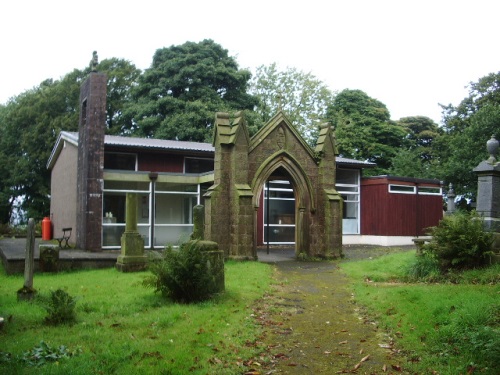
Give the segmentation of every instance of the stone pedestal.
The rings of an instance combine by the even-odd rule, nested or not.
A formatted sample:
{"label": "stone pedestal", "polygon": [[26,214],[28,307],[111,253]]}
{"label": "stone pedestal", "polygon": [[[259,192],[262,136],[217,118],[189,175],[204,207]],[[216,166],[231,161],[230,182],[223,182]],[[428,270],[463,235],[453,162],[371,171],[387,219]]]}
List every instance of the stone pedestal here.
{"label": "stone pedestal", "polygon": [[137,195],[132,193],[127,193],[126,200],[126,229],[121,238],[121,254],[117,259],[116,268],[122,272],[130,272],[141,271],[145,269],[147,265],[147,258],[144,253],[144,240],[137,230]]}

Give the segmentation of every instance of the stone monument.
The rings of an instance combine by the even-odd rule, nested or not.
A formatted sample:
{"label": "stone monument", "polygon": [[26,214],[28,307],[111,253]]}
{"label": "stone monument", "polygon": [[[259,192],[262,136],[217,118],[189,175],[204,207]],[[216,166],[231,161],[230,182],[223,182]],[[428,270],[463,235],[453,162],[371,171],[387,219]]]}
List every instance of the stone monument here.
{"label": "stone monument", "polygon": [[132,193],[127,193],[126,198],[126,228],[121,238],[121,255],[118,256],[116,266],[117,269],[122,272],[130,272],[141,271],[145,269],[147,265],[147,258],[144,253],[144,241],[137,229],[137,207],[138,203],[136,194]]}
{"label": "stone monument", "polygon": [[[476,210],[484,219],[485,229],[492,232],[494,236],[493,251],[498,254],[500,253],[500,164],[496,159],[499,147],[499,143],[493,135],[487,143],[487,149],[490,156],[487,160],[482,161],[473,171],[477,174],[478,179],[477,205]],[[494,258],[500,259],[500,255],[498,255]]]}
{"label": "stone monument", "polygon": [[36,291],[33,287],[34,260],[35,236],[34,221],[33,217],[28,220],[27,236],[26,240],[25,257],[25,264],[24,279],[25,279],[23,287],[17,292],[18,300],[29,300],[33,299],[36,294]]}

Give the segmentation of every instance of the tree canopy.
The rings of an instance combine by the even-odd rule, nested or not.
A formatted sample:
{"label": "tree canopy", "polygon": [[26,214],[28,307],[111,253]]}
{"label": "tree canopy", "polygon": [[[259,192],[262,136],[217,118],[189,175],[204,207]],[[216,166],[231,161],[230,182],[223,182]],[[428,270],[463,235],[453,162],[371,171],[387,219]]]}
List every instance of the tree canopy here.
{"label": "tree canopy", "polygon": [[279,71],[277,65],[274,63],[268,66],[261,65],[257,68],[256,75],[252,78],[250,92],[260,100],[254,112],[259,116],[257,126],[260,127],[268,121],[281,109],[289,118],[307,142],[313,146],[316,141],[320,124],[325,121],[327,108],[333,99],[333,94],[326,85],[310,73],[305,73],[294,68],[288,68],[283,71]]}
{"label": "tree canopy", "polygon": [[346,89],[336,95],[332,103],[328,108],[327,117],[335,128],[338,148],[341,155],[348,158],[373,162],[377,164],[376,168],[367,172],[371,174],[385,174],[390,167],[392,159],[403,144],[407,132],[404,127],[390,120],[390,114],[385,104],[369,96],[361,90],[354,90]]}
{"label": "tree canopy", "polygon": [[[0,107],[0,171],[2,175],[0,182],[0,222],[8,222],[12,214],[15,198],[21,197],[21,209],[29,216],[39,220],[50,212],[50,171],[45,167],[60,131],[77,131],[79,118],[79,97],[81,84],[90,72],[90,67],[81,70],[76,69],[59,80],[47,79],[36,87],[13,98],[4,106]],[[98,68],[108,75],[107,128],[108,133],[118,134],[120,132],[114,128],[121,128],[121,111],[137,76],[140,72],[131,64],[121,59],[102,60]]]}
{"label": "tree canopy", "polygon": [[396,154],[392,159],[392,164],[388,172],[393,175],[405,177],[428,178],[436,178],[433,168],[434,156],[433,145],[434,141],[442,132],[437,124],[428,117],[420,116],[403,117],[397,121],[398,125],[406,129],[407,134],[403,143],[403,147],[398,150]]}
{"label": "tree canopy", "polygon": [[257,103],[257,99],[247,93],[247,86],[252,74],[246,70],[239,70],[235,59],[229,56],[227,51],[210,39],[198,43],[188,42],[182,45],[158,49],[154,55],[152,65],[139,78],[138,84],[132,92],[132,100],[125,113],[132,134],[138,136],[191,141],[211,141],[213,134],[213,125],[216,111],[252,110]]}
{"label": "tree canopy", "polygon": [[472,171],[480,162],[488,157],[486,150],[486,143],[493,135],[500,136],[500,72],[491,73],[475,82],[469,83],[469,96],[463,99],[458,106],[450,105],[443,107],[443,134],[435,140],[433,151],[439,159],[439,163],[436,167],[436,173],[440,175],[442,180],[454,185],[456,193],[465,195],[470,198],[474,197],[477,189],[477,176]]}

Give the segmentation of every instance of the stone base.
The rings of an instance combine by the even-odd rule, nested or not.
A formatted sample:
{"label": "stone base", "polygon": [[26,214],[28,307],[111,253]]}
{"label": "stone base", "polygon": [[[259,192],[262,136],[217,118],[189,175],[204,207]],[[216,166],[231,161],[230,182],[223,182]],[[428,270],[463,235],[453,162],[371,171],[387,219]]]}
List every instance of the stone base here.
{"label": "stone base", "polygon": [[115,267],[118,271],[123,272],[134,272],[143,271],[147,268],[148,264],[148,258],[145,256],[132,256],[120,255],[116,261]]}
{"label": "stone base", "polygon": [[148,258],[145,256],[131,256],[121,255],[117,257],[117,262],[115,266],[118,271],[123,272],[136,272],[145,270],[147,267]]}
{"label": "stone base", "polygon": [[116,269],[122,272],[134,272],[146,270],[148,259],[144,254],[144,241],[141,235],[135,231],[125,231],[121,238],[121,255],[117,257]]}
{"label": "stone base", "polygon": [[35,289],[31,288],[24,287],[17,291],[17,300],[20,301],[30,301],[34,299],[37,293]]}

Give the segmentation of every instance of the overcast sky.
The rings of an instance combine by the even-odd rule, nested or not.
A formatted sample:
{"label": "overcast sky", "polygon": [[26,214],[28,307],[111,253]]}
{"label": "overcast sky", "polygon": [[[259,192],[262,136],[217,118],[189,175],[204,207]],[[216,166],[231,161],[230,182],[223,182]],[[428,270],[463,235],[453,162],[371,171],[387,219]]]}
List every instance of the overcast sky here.
{"label": "overcast sky", "polygon": [[441,123],[441,109],[438,104],[457,104],[469,94],[465,86],[490,73],[500,71],[500,26],[498,22],[500,4],[499,0],[348,0],[254,0],[250,1],[226,0],[142,0],[138,1],[90,0],[18,0],[2,2],[0,6],[0,103],[6,103],[8,99],[36,86],[47,78],[58,79],[76,68],[83,69],[92,58],[92,51],[97,50],[100,60],[115,57],[128,60],[143,70],[149,67],[156,49],[191,41],[198,42],[204,39],[213,39],[235,57],[240,67],[254,71],[257,66],[277,62],[281,68],[292,67],[311,73],[327,84],[331,90],[358,89],[386,104],[394,120],[407,116],[422,115]]}

